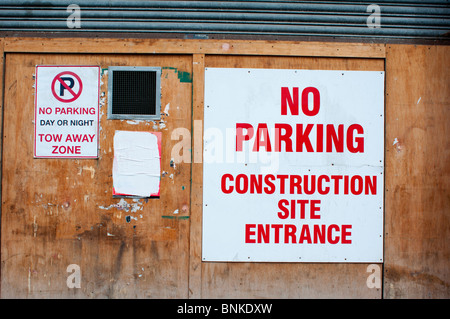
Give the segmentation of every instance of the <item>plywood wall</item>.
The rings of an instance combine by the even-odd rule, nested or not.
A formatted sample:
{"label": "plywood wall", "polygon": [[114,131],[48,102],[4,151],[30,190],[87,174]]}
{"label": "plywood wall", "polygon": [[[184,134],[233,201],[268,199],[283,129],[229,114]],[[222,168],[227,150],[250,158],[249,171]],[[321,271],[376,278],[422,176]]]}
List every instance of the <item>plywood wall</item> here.
{"label": "plywood wall", "polygon": [[[6,55],[5,100],[2,200],[2,277],[2,298],[29,298],[186,298],[188,290],[190,179],[190,165],[182,163],[171,166],[171,150],[178,141],[170,139],[173,129],[180,127],[191,128],[192,64],[190,56],[145,56],[26,54]],[[99,160],[33,159],[34,79],[35,65],[41,64],[99,65],[103,68],[102,91],[106,92],[108,76],[105,70],[112,65],[141,65],[162,67],[162,110],[166,111],[159,122],[106,120],[106,100],[101,101]],[[162,132],[161,190],[160,199],[138,200],[112,198],[113,137],[115,130]],[[70,263],[80,265],[83,285],[81,289],[67,289],[67,267]]]}
{"label": "plywood wall", "polygon": [[386,132],[385,241],[385,255],[384,298],[450,298],[450,252],[449,248],[450,238],[449,228],[450,208],[450,63],[449,48],[445,46],[388,45],[386,61]]}
{"label": "plywood wall", "polygon": [[[69,39],[27,39],[13,38],[0,40],[3,56],[3,104],[1,240],[1,298],[337,298],[450,298],[449,277],[449,131],[449,49],[445,46],[239,41],[233,42],[186,40],[79,39],[77,46]],[[204,67],[286,68],[307,69],[386,70],[385,229],[384,264],[379,264],[383,285],[380,289],[367,287],[369,264],[253,263],[210,263],[201,261],[202,182],[201,135],[193,133],[202,129]],[[106,68],[113,65],[162,66],[162,110],[169,110],[158,122],[106,120],[106,100],[102,100],[100,124],[100,156],[98,160],[33,159],[34,69],[37,64],[101,65],[102,69],[102,92],[106,92],[108,77]],[[161,198],[146,201],[120,200],[112,197],[112,178],[113,138],[115,130],[162,131]],[[190,162],[171,165],[172,149],[181,137],[171,135],[176,128],[186,128],[191,134]],[[68,288],[66,284],[69,264],[79,264],[82,274],[82,288]]]}

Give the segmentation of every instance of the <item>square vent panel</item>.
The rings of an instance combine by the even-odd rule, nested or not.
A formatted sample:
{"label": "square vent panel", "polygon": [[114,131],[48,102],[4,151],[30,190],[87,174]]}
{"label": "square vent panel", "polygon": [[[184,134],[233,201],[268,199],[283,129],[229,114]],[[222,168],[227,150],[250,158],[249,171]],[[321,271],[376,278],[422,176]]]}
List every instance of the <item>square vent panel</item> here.
{"label": "square vent panel", "polygon": [[161,118],[160,111],[160,103],[161,93],[160,91],[161,67],[122,67],[114,66],[108,68],[108,119],[126,119],[157,120]]}

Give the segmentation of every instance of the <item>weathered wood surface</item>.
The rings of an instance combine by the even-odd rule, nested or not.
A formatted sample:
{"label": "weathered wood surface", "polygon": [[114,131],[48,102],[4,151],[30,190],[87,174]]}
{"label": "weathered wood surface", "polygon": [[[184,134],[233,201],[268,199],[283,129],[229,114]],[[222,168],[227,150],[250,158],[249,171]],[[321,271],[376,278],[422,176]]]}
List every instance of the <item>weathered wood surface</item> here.
{"label": "weathered wood surface", "polygon": [[98,53],[153,54],[157,53],[178,54],[217,54],[250,55],[256,56],[265,55],[290,56],[343,57],[385,58],[385,44],[379,44],[360,43],[306,42],[260,41],[236,40],[232,41],[224,40],[199,40],[161,39],[130,39],[78,38],[5,38],[5,52],[25,52]]}
{"label": "weathered wood surface", "polygon": [[[0,41],[1,52],[7,54],[1,69],[0,83],[4,83],[3,102],[1,252],[1,298],[12,298],[281,298],[446,298],[450,297],[449,278],[449,127],[449,49],[445,46],[430,46],[259,41],[121,39],[81,39],[5,38]],[[193,128],[202,129],[204,67],[282,68],[348,70],[384,70],[386,65],[385,253],[382,289],[368,288],[368,264],[201,263],[201,223],[202,189],[201,139],[197,139]],[[36,64],[94,64],[106,68],[110,65],[133,65],[162,66],[162,112],[169,103],[168,115],[163,115],[162,122],[106,120],[106,99],[101,106],[100,158],[96,160],[61,160],[33,159],[34,69]],[[128,198],[123,206],[111,196],[112,178],[113,135],[115,130],[136,130],[161,131],[163,135],[161,198],[136,202]],[[192,163],[170,165],[172,147],[180,141],[171,137],[175,128],[185,128],[192,133]],[[69,264],[79,264],[82,276],[82,289],[69,289],[66,284]],[[106,93],[107,75],[102,75],[102,91]],[[125,216],[135,217],[127,223]]]}
{"label": "weathered wood surface", "polygon": [[449,228],[450,204],[450,51],[448,46],[432,46],[388,45],[386,65],[386,153],[385,216],[385,241],[384,298],[450,298],[450,235]]}
{"label": "weathered wood surface", "polygon": [[[149,56],[8,54],[6,58],[4,140],[2,188],[1,258],[2,266],[2,298],[62,298],[186,298],[188,289],[190,183],[190,163],[171,164],[171,150],[178,141],[170,139],[172,131],[179,127],[191,128],[192,63],[190,56]],[[162,67],[162,112],[166,111],[159,122],[106,120],[106,100],[101,101],[99,160],[55,159],[33,159],[34,78],[35,64],[75,65],[99,65],[104,69],[113,65],[141,65]],[[113,138],[115,130],[146,131],[162,131],[161,186],[161,199],[138,200],[126,199],[121,201],[112,197]],[[82,285],[80,289],[69,289],[66,284],[66,267],[71,264],[80,265]],[[108,75],[103,72],[102,91],[106,92]],[[128,223],[126,216],[132,217]]]}

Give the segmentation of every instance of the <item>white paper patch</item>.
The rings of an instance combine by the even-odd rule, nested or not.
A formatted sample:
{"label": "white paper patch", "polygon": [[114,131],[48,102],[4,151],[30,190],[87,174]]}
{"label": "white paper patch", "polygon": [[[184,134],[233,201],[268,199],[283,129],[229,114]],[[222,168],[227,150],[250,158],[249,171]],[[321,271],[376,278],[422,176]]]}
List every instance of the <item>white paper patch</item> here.
{"label": "white paper patch", "polygon": [[115,195],[146,197],[159,196],[160,182],[160,132],[144,132],[122,131],[116,131],[114,138],[113,186]]}

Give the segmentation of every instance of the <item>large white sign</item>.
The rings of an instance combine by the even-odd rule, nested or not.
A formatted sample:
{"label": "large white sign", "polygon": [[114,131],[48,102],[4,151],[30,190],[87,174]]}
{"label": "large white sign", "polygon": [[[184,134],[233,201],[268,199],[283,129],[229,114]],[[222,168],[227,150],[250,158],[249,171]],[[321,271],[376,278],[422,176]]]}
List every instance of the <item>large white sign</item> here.
{"label": "large white sign", "polygon": [[98,139],[100,66],[36,66],[35,101],[35,124],[34,157],[39,158],[98,158]]}
{"label": "large white sign", "polygon": [[207,261],[284,262],[383,262],[384,122],[384,72],[369,71],[281,70],[207,68],[205,72],[203,188],[203,217],[202,260]]}

